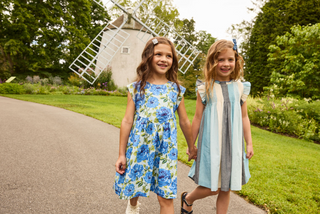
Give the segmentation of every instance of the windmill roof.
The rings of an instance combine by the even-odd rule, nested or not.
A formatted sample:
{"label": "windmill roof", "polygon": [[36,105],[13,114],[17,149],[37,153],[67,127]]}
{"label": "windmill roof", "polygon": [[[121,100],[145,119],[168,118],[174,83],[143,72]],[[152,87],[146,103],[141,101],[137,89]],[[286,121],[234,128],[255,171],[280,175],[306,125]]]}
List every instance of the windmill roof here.
{"label": "windmill roof", "polygon": [[[144,28],[143,27],[140,23],[139,23],[135,21],[135,20],[131,18],[131,24],[127,23],[121,28],[124,29],[130,29],[137,30],[145,32],[148,30]],[[112,25],[109,25],[108,28],[111,29],[117,29],[113,26],[120,27],[124,21],[125,20],[124,15],[121,15],[121,16],[117,18],[113,23],[112,21]],[[140,29],[143,28],[142,30]],[[109,29],[104,29],[107,30]]]}

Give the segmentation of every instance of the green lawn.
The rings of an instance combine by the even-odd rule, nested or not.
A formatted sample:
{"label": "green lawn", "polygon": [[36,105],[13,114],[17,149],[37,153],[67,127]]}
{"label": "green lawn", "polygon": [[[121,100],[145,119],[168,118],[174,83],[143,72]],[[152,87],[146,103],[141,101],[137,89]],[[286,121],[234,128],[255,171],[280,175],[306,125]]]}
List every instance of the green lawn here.
{"label": "green lawn", "polygon": [[[248,184],[243,186],[243,190],[237,193],[244,197],[249,201],[270,211],[270,213],[285,213],[296,214],[305,213],[309,214],[320,213],[320,145],[306,141],[275,134],[252,126],[252,136],[255,155],[250,162],[250,166],[251,178]],[[46,104],[63,108],[93,117],[115,126],[119,127],[125,112],[126,104],[126,97],[102,96],[60,95],[4,95],[13,98]],[[185,153],[187,147],[181,131],[179,130],[178,135],[179,159],[186,163],[187,157]],[[195,100],[186,100],[185,101],[187,112],[191,122],[195,111]]]}

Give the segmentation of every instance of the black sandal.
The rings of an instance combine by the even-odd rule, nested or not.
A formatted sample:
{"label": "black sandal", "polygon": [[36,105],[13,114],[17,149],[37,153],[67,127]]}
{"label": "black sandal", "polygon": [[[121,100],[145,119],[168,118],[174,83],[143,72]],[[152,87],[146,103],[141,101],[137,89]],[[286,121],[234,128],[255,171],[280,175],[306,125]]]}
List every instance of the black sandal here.
{"label": "black sandal", "polygon": [[187,192],[183,192],[181,195],[181,214],[192,214],[193,212],[193,210],[189,212],[190,211],[185,210],[183,207],[183,203],[185,203],[188,207],[193,206],[193,204],[189,204],[185,201],[187,200],[185,199],[188,193]]}

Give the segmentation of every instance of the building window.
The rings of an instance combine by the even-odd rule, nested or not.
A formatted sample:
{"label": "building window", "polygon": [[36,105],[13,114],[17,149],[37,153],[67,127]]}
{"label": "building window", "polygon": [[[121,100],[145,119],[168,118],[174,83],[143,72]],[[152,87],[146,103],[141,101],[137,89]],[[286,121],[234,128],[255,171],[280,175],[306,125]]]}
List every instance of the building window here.
{"label": "building window", "polygon": [[122,54],[130,54],[130,48],[127,46],[122,46],[121,51]]}

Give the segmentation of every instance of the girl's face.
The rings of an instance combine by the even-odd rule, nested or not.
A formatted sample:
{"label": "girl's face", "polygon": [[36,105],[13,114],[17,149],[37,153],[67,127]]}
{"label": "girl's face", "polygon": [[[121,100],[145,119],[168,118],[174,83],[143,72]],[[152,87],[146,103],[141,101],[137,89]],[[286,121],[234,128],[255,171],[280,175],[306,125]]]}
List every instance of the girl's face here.
{"label": "girl's face", "polygon": [[221,81],[230,81],[231,79],[230,74],[231,76],[231,74],[235,68],[235,54],[232,48],[228,48],[219,53],[217,61],[218,61],[218,63],[215,69],[216,71],[216,80]]}
{"label": "girl's face", "polygon": [[152,61],[152,68],[154,73],[161,76],[165,75],[167,71],[171,68],[173,60],[173,56],[171,46],[166,44],[159,44],[155,46],[154,47],[154,53]]}

